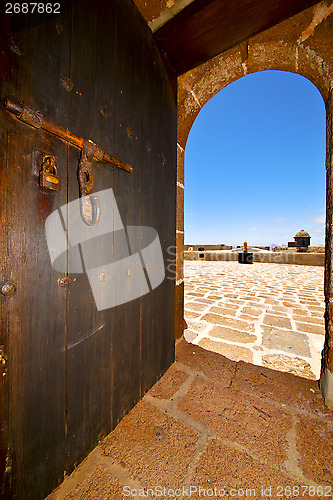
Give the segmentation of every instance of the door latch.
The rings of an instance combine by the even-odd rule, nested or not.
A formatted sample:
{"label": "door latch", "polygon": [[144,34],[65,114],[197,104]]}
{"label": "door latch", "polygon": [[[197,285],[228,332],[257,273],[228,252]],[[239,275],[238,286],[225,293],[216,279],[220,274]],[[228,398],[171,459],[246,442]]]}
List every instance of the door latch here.
{"label": "door latch", "polygon": [[[81,202],[81,215],[84,221],[88,225],[94,225],[98,223],[99,215],[99,204],[96,196],[87,196],[92,192],[93,186],[93,179],[92,164],[93,160],[109,163],[128,172],[132,172],[133,168],[125,162],[108,153],[98,145],[89,139],[77,136],[66,129],[54,123],[47,119],[37,110],[22,103],[18,104],[8,99],[4,103],[5,109],[14,114],[16,118],[37,129],[41,128],[55,135],[65,141],[81,149],[81,155],[79,163],[78,172],[79,191],[81,197],[88,197]],[[40,173],[40,184],[50,189],[57,190],[60,188],[60,180],[55,163],[52,164],[52,157],[49,155],[49,159]]]}

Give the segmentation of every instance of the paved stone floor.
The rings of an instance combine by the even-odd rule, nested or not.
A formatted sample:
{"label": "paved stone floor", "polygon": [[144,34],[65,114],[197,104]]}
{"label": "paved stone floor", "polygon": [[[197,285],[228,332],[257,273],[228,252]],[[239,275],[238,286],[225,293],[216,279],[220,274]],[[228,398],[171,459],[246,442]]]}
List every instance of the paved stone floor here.
{"label": "paved stone floor", "polygon": [[250,499],[316,499],[332,498],[333,486],[333,413],[324,406],[316,381],[310,380],[241,361],[235,362],[221,355],[186,342],[184,338],[177,343],[176,361],[162,378],[76,470],[49,496],[47,500],[122,500],[126,498],[195,499],[209,498]]}
{"label": "paved stone floor", "polygon": [[324,267],[257,263],[250,265],[242,265],[237,262],[185,261],[185,318],[188,325],[185,335],[187,340],[204,348],[220,353],[235,361],[241,360],[314,379],[319,379],[321,352],[324,340]]}

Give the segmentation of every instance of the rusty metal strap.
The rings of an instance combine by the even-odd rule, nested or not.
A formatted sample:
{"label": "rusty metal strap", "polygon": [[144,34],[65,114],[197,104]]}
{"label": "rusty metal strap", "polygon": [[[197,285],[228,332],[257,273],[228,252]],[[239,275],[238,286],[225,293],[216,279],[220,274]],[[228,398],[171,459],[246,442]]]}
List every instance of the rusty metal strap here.
{"label": "rusty metal strap", "polygon": [[133,168],[127,163],[108,153],[102,148],[91,140],[76,136],[68,130],[48,120],[37,110],[22,103],[18,104],[8,99],[4,103],[4,108],[16,116],[16,118],[35,128],[41,128],[51,133],[77,147],[83,149],[85,144],[89,144],[89,151],[91,151],[95,160],[109,163],[128,172],[132,172]]}

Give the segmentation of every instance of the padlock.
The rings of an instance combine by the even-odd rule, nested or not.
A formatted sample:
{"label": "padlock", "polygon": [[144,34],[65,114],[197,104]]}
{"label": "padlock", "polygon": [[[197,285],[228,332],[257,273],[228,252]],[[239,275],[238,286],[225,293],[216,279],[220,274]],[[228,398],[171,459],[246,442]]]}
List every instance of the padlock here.
{"label": "padlock", "polygon": [[43,158],[40,174],[39,181],[41,187],[57,191],[60,189],[60,176],[58,175],[58,171],[55,158],[49,155]]}

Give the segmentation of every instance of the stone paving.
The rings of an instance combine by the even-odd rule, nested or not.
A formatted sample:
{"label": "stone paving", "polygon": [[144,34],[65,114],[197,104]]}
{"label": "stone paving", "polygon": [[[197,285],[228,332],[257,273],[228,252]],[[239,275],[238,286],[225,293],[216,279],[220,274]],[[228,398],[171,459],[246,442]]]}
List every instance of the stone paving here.
{"label": "stone paving", "polygon": [[317,382],[241,361],[237,362],[187,342],[182,338],[177,344],[176,361],[155,385],[118,425],[93,451],[81,465],[49,496],[47,500],[116,500],[149,498],[166,500],[214,498],[272,500],[291,499],[304,500],[332,498],[333,486],[333,413],[323,405]]}
{"label": "stone paving", "polygon": [[185,331],[185,339],[202,347],[224,355],[235,361],[241,360],[259,365],[290,372],[303,377],[313,379],[319,379],[321,352],[324,340],[324,271],[323,267],[259,263],[251,265],[242,265],[237,262],[185,261],[185,319],[189,328]]}

